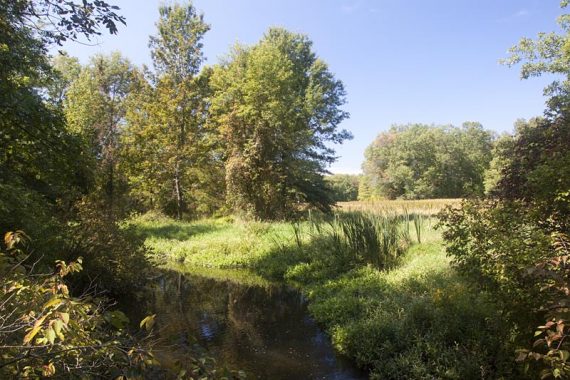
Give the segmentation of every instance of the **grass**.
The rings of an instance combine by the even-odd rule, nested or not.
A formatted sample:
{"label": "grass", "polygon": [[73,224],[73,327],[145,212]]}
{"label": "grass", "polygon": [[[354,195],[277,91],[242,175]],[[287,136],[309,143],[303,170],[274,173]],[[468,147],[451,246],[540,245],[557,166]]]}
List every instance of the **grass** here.
{"label": "grass", "polygon": [[342,211],[370,212],[373,213],[404,213],[419,214],[429,216],[434,216],[445,207],[449,205],[454,206],[459,205],[462,199],[429,199],[425,200],[385,200],[363,201],[340,202],[337,204],[337,208]]}
{"label": "grass", "polygon": [[391,213],[341,213],[333,219],[321,220],[315,218],[299,223],[270,223],[233,221],[229,219],[208,219],[195,222],[178,222],[162,218],[138,218],[132,222],[157,254],[157,260],[183,271],[202,271],[196,267],[209,267],[214,277],[231,278],[235,281],[249,281],[247,274],[220,271],[220,268],[247,268],[255,275],[251,281],[262,284],[268,279],[284,280],[297,286],[310,300],[309,309],[316,320],[328,331],[335,346],[341,351],[369,370],[372,378],[393,379],[441,379],[471,379],[512,377],[512,352],[505,352],[505,337],[497,311],[487,296],[470,289],[451,267],[445,254],[439,232],[433,229],[434,219],[425,214],[396,213],[392,207]]}
{"label": "grass", "polygon": [[355,359],[358,364],[369,369],[371,378],[386,379],[467,379],[498,378],[498,372],[510,372],[500,367],[509,365],[511,357],[504,351],[502,343],[503,334],[498,323],[499,317],[491,302],[485,295],[476,293],[469,289],[451,268],[439,242],[411,246],[396,269],[388,271],[379,271],[369,267],[358,267],[329,279],[314,276],[309,268],[298,266],[286,273],[288,279],[300,284],[309,298],[309,311],[329,331],[334,345],[342,352]]}

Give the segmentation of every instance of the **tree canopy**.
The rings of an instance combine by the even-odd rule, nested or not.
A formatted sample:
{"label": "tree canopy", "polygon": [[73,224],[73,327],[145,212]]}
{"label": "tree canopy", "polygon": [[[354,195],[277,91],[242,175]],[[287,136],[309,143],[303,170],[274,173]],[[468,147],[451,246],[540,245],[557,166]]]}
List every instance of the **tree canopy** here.
{"label": "tree canopy", "polygon": [[393,126],[389,131],[380,133],[371,145],[366,149],[360,198],[404,198],[408,199],[429,198],[455,198],[482,195],[484,191],[484,174],[489,165],[494,136],[492,132],[485,130],[479,123],[465,122],[461,128],[450,126],[432,126],[420,124]]}
{"label": "tree canopy", "polygon": [[260,218],[282,218],[294,211],[295,205],[305,203],[327,210],[331,203],[323,178],[327,164],[335,161],[334,151],[328,143],[340,143],[351,137],[349,133],[339,128],[339,124],[349,115],[340,108],[345,103],[345,92],[342,83],[333,76],[326,65],[312,50],[312,42],[305,36],[274,27],[268,31],[258,44],[250,47],[236,46],[225,63],[215,68],[212,77],[212,121],[219,129],[224,142],[226,187],[229,203],[234,210]]}

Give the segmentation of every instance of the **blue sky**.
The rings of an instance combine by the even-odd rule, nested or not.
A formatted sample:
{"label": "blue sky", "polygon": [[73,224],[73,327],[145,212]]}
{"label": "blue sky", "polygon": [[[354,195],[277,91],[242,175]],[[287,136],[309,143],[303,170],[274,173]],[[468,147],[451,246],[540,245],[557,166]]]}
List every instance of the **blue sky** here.
{"label": "blue sky", "polygon": [[[205,20],[212,26],[204,41],[204,51],[208,64],[215,64],[234,42],[255,43],[269,26],[282,26],[308,35],[314,41],[314,49],[347,88],[347,103],[344,107],[352,116],[341,125],[353,133],[354,139],[337,148],[339,159],[329,170],[338,173],[359,173],[365,147],[380,133],[396,123],[460,124],[464,121],[479,121],[487,128],[500,132],[511,131],[515,119],[541,115],[544,109],[543,87],[553,78],[535,78],[521,82],[518,68],[509,68],[499,64],[498,59],[506,57],[508,48],[524,36],[535,37],[538,32],[556,30],[555,18],[562,13],[558,0],[285,0],[195,0],[194,5],[205,14]],[[127,19],[127,27],[121,27],[117,36],[102,35],[94,46],[67,44],[64,49],[85,63],[95,53],[119,50],[135,64],[150,64],[148,36],[154,33],[160,1],[148,0],[107,0],[121,7],[121,12]]]}

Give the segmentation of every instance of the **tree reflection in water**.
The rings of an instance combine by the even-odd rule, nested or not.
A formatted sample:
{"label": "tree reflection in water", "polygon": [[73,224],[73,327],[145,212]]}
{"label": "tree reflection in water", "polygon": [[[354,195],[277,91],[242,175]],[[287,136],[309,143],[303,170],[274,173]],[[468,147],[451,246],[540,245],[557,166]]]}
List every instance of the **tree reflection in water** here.
{"label": "tree reflection in water", "polygon": [[327,337],[308,315],[305,300],[296,290],[283,286],[265,283],[244,285],[234,281],[214,279],[195,275],[187,275],[174,271],[167,271],[155,284],[152,298],[152,312],[157,314],[160,336],[166,344],[161,348],[163,360],[165,356],[170,360],[184,360],[184,353],[188,354],[194,342],[204,346],[220,363],[229,368],[245,370],[249,378],[272,379],[358,379],[367,377],[347,361],[336,355]]}

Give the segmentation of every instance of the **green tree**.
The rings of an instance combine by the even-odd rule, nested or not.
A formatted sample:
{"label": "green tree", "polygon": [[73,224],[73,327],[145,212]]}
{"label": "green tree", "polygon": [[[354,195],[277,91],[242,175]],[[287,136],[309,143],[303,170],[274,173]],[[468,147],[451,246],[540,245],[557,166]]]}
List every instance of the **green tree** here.
{"label": "green tree", "polygon": [[332,191],[332,197],[335,202],[348,201],[353,201],[357,200],[358,196],[359,188],[359,175],[341,174],[335,174],[324,177],[326,182]]}
{"label": "green tree", "polygon": [[69,129],[82,138],[95,169],[95,181],[97,193],[101,196],[111,218],[118,204],[117,199],[120,194],[125,192],[120,190],[123,181],[118,170],[119,149],[120,135],[125,123],[126,105],[126,100],[132,89],[135,68],[117,52],[108,56],[96,55],[71,84],[66,92],[64,104],[65,113]]}
{"label": "green tree", "polygon": [[82,151],[78,139],[66,130],[63,116],[58,107],[44,100],[43,91],[53,76],[46,53],[45,43],[37,39],[33,31],[28,27],[25,14],[28,1],[0,2],[0,225],[4,230],[21,229],[32,230],[42,243],[55,240],[55,230],[61,226],[59,218],[62,206],[67,206],[85,186],[87,175],[82,164]]}
{"label": "green tree", "polygon": [[[125,157],[123,163],[126,168],[131,194],[143,209],[157,209],[176,216],[186,213],[193,215],[210,214],[223,205],[224,193],[221,154],[215,131],[207,124],[207,99],[209,92],[208,80],[210,71],[206,69],[191,81],[187,81],[183,91],[194,96],[194,105],[198,106],[184,122],[184,144],[179,144],[180,130],[177,125],[182,122],[180,109],[176,106],[178,98],[173,93],[173,83],[165,78],[154,87],[143,77],[139,75],[137,90],[131,93],[127,115],[128,125],[122,138]],[[179,198],[177,190],[181,191]]]}
{"label": "green tree", "polygon": [[[140,93],[133,98],[128,117],[129,122],[126,141],[131,168],[129,176],[133,191],[142,202],[153,207],[157,206],[179,218],[185,213],[194,213],[213,209],[219,194],[219,185],[212,185],[220,176],[220,161],[213,146],[215,142],[207,122],[210,70],[206,68],[200,73],[203,57],[201,40],[209,28],[192,4],[173,4],[159,7],[160,17],[157,23],[157,34],[149,39],[155,72],[150,83],[141,77]],[[200,201],[206,205],[205,210],[199,206]]]}
{"label": "green tree", "polygon": [[505,133],[498,137],[498,139],[493,143],[492,158],[489,167],[485,172],[484,177],[485,194],[489,195],[493,194],[498,183],[502,175],[504,168],[508,165],[510,158],[510,154],[512,147],[513,139],[512,135]]}
{"label": "green tree", "polygon": [[50,101],[57,105],[62,105],[68,90],[71,85],[80,75],[82,67],[77,58],[69,56],[66,52],[54,56],[51,61],[51,65],[53,70],[53,78],[47,87],[47,94]]}
{"label": "green tree", "polygon": [[[569,110],[570,102],[570,14],[561,14],[557,21],[563,32],[539,33],[537,39],[523,38],[509,50],[510,54],[506,59],[502,59],[501,63],[511,66],[521,64],[521,79],[541,76],[545,74],[553,74],[557,76],[562,76],[562,80],[556,80],[544,89],[544,94],[549,97],[548,102],[548,114],[555,115]],[[560,2],[562,8],[567,8],[568,0],[564,0]]]}
{"label": "green tree", "polygon": [[449,198],[482,195],[484,190],[483,179],[489,164],[494,135],[482,127],[479,123],[467,122],[461,128],[450,126],[432,126],[417,124],[392,127],[389,131],[381,133],[366,150],[363,168],[365,185],[370,189],[370,198],[384,197],[390,199],[399,198]]}
{"label": "green tree", "polygon": [[331,203],[323,178],[326,166],[335,160],[334,152],[329,143],[340,143],[351,136],[348,132],[339,129],[339,124],[349,115],[339,108],[344,102],[345,93],[342,83],[331,74],[326,64],[314,54],[311,41],[305,36],[274,27],[268,31],[259,43],[251,47],[236,46],[225,63],[215,68],[212,80],[214,92],[212,103],[212,120],[220,129],[225,146],[226,187],[228,204],[237,212],[264,219],[288,217],[294,210],[296,204],[304,203],[327,210]]}

